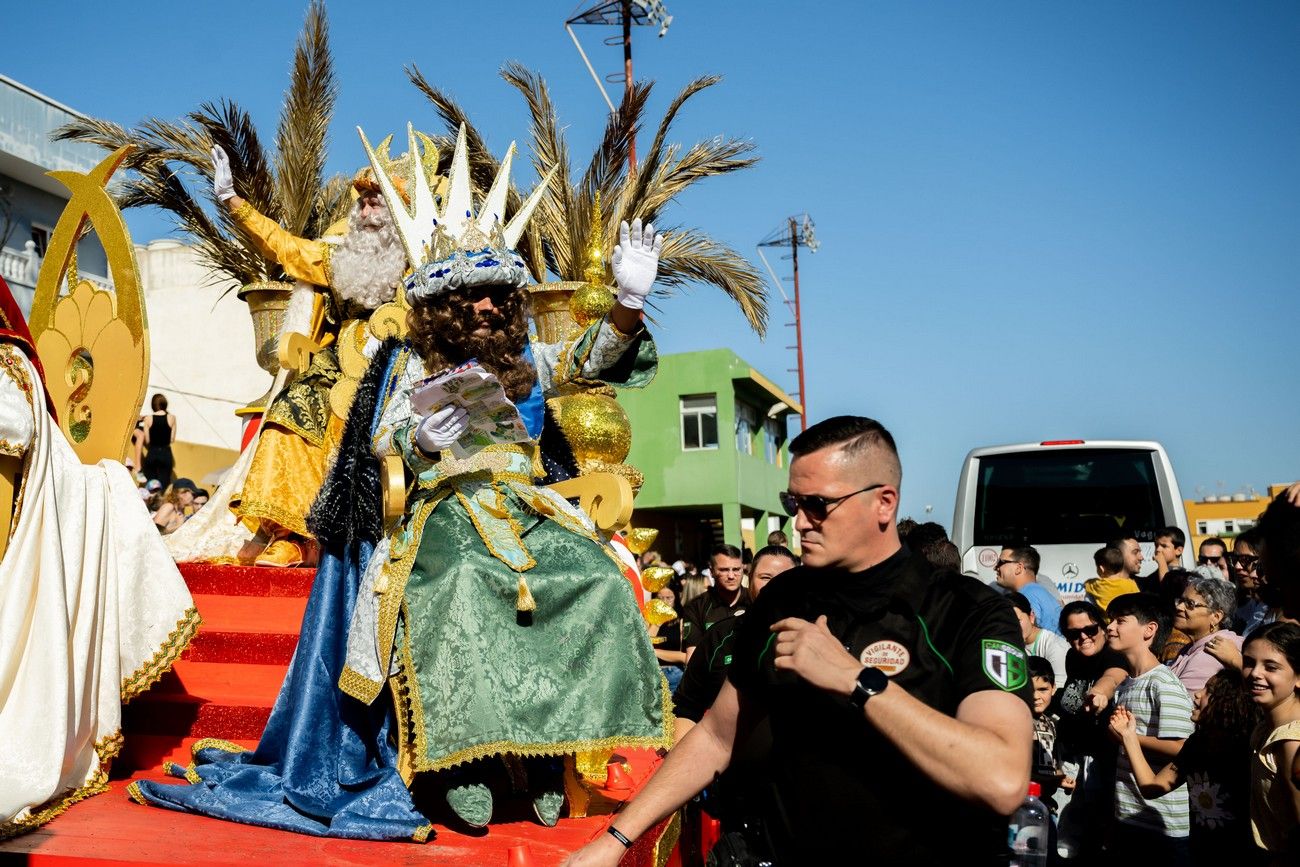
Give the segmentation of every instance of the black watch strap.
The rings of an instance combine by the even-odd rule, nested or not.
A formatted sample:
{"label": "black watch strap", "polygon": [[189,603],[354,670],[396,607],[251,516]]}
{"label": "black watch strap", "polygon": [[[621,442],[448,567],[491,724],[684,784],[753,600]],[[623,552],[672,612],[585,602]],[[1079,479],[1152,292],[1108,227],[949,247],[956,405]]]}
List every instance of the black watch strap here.
{"label": "black watch strap", "polygon": [[870,666],[865,666],[859,673],[852,693],[849,697],[850,703],[859,710],[863,709],[868,699],[883,692],[888,686],[888,677],[880,670]]}

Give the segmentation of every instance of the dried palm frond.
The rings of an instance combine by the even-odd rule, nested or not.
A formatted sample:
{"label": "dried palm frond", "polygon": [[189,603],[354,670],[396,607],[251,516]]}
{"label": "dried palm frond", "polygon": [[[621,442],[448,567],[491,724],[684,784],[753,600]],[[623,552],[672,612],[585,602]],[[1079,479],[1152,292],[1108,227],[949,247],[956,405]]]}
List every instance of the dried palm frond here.
{"label": "dried palm frond", "polygon": [[[636,84],[608,119],[602,138],[580,181],[574,185],[569,170],[567,146],[545,84],[539,75],[513,63],[503,69],[502,76],[525,96],[532,118],[533,162],[540,176],[556,168],[549,190],[533,216],[531,229],[544,241],[550,268],[561,280],[581,280],[586,267],[590,224],[597,201],[601,204],[598,219],[606,253],[617,243],[619,223],[637,218],[658,223],[666,207],[685,190],[703,178],[727,174],[756,164],[752,142],[722,137],[696,143],[683,152],[680,145],[667,143],[672,124],[687,100],[721,80],[713,75],[690,82],[674,99],[658,123],[654,139],[635,170],[627,169],[629,147],[640,129],[652,84]],[[764,334],[767,320],[766,284],[757,268],[735,251],[696,230],[667,231],[660,273],[661,292],[697,281],[717,286],[735,301],[756,333]]]}
{"label": "dried palm frond", "polygon": [[276,137],[275,174],[277,196],[283,208],[282,226],[293,234],[315,236],[325,229],[326,225],[319,225],[321,182],[326,156],[325,142],[337,92],[328,42],[328,27],[323,2],[313,0],[296,47],[290,89],[286,92]]}
{"label": "dried palm frond", "polygon": [[[280,264],[263,256],[254,242],[231,218],[228,209],[216,203],[211,186],[213,172],[210,149],[216,143],[229,155],[237,192],[261,213],[298,235],[315,238],[350,207],[349,180],[340,175],[324,180],[325,138],[333,108],[335,89],[324,6],[321,0],[312,0],[296,50],[292,77],[280,119],[274,156],[269,155],[249,114],[233,101],[204,102],[180,123],[150,117],[133,130],[102,120],[79,118],[56,131],[56,138],[89,142],[110,151],[128,143],[136,146],[124,165],[137,174],[116,188],[120,208],[155,206],[173,215],[179,228],[190,236],[202,262],[211,270],[245,283],[285,278]],[[192,179],[200,192],[192,193],[181,177]]]}

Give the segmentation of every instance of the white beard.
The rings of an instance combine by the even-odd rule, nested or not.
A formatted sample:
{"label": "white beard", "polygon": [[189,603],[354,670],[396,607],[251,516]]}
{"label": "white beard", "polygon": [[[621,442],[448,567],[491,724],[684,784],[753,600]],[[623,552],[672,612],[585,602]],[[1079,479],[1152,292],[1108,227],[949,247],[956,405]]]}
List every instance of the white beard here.
{"label": "white beard", "polygon": [[394,299],[396,287],[406,272],[406,253],[388,214],[372,216],[363,226],[358,206],[349,214],[349,231],[332,255],[331,264],[333,288],[341,298],[372,310]]}

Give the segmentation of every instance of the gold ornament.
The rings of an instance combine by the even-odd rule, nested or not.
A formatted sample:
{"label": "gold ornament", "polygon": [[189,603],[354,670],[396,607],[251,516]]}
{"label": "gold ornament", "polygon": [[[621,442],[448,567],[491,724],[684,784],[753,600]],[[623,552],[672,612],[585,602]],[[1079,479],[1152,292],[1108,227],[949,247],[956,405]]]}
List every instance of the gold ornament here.
{"label": "gold ornament", "polygon": [[631,436],[630,422],[625,412],[612,395],[612,388],[598,387],[588,391],[565,394],[551,398],[548,403],[571,448],[576,464],[581,472],[591,472],[603,469],[602,465],[622,464],[630,450]]}
{"label": "gold ornament", "polygon": [[677,619],[677,614],[671,605],[661,599],[652,599],[644,605],[644,618],[651,625],[659,626]]}
{"label": "gold ornament", "polygon": [[[149,351],[147,319],[134,250],[125,222],[104,187],[134,146],[124,144],[87,173],[56,171],[47,173],[70,189],[71,196],[52,234],[37,282],[29,325],[38,354],[47,373],[49,396],[58,410],[60,424],[82,463],[93,464],[104,458],[119,460],[125,455],[148,385]],[[76,276],[75,247],[88,220],[104,248],[115,288],[110,294]],[[70,294],[59,298],[66,274]]]}
{"label": "gold ornament", "polygon": [[569,300],[569,311],[574,320],[581,328],[585,328],[607,316],[614,306],[615,296],[609,287],[593,283],[582,283]]}
{"label": "gold ornament", "polygon": [[656,593],[667,585],[676,574],[672,567],[660,566],[652,566],[644,569],[641,574],[641,581],[644,588],[651,593]]}
{"label": "gold ornament", "polygon": [[633,555],[639,556],[648,550],[657,538],[659,530],[655,528],[641,527],[637,528],[630,528],[625,531],[626,546]]}

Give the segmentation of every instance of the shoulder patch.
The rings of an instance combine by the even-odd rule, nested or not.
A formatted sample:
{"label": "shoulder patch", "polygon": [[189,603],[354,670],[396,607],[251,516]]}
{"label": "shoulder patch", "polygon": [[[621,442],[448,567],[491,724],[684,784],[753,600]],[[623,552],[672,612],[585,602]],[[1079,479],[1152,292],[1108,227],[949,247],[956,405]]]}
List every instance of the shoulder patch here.
{"label": "shoulder patch", "polygon": [[1002,690],[1015,691],[1027,683],[1027,668],[1025,655],[1023,650],[1007,642],[995,639],[983,639],[982,644],[982,668],[987,677]]}

